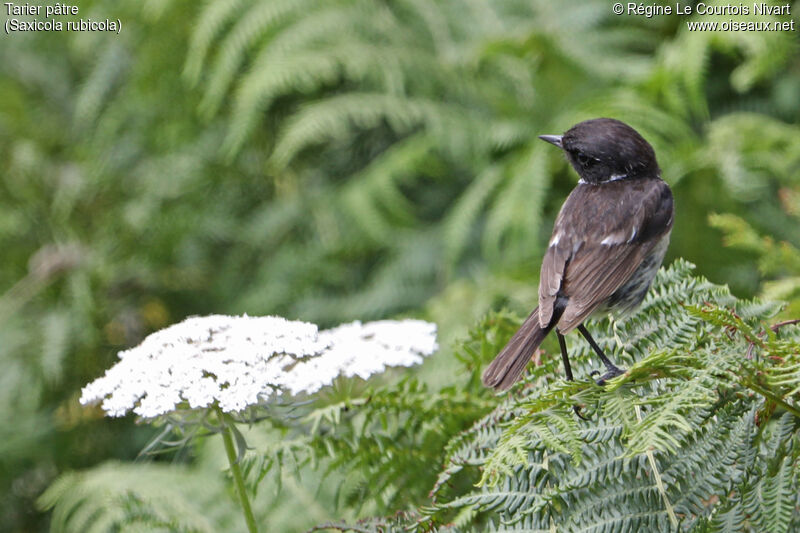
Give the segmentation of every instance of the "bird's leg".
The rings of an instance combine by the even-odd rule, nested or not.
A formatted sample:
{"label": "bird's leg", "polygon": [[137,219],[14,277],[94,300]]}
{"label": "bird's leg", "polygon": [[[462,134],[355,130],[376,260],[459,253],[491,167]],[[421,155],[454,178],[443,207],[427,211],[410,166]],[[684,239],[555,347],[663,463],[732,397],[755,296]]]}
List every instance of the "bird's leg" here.
{"label": "bird's leg", "polygon": [[[565,339],[563,335],[557,331],[556,332],[559,343],[560,348],[566,376],[569,381],[574,381],[570,363],[568,356]],[[573,405],[573,410],[578,417],[584,420],[589,420],[581,415],[579,405]]]}
{"label": "bird's leg", "polygon": [[[597,381],[598,385],[602,385],[609,379],[611,379],[624,373],[624,371],[612,363],[611,361],[604,353],[591,336],[583,324],[582,324],[577,327],[579,331],[589,343],[598,356],[606,367],[607,372],[601,376]],[[599,373],[596,370],[595,373]]]}
{"label": "bird's leg", "polygon": [[574,381],[570,363],[568,356],[565,339],[563,335],[557,331],[556,332],[559,343],[566,376],[569,381]]}

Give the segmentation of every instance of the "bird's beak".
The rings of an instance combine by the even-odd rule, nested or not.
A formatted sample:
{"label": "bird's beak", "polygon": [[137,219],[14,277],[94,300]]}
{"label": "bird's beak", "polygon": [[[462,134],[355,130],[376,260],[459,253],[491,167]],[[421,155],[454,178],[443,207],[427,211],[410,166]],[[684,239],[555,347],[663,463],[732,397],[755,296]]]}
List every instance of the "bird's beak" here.
{"label": "bird's beak", "polygon": [[552,144],[562,149],[562,135],[542,135],[538,137],[542,140]]}

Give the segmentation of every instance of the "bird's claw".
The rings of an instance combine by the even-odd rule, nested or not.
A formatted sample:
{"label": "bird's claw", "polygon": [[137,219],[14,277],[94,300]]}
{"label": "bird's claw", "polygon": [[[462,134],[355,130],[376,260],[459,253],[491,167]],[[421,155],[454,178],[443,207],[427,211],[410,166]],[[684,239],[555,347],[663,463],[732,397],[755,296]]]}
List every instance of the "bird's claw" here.
{"label": "bird's claw", "polygon": [[[596,381],[597,385],[604,386],[607,380],[612,379],[625,373],[625,370],[619,368],[615,366],[607,367],[607,372],[601,376]],[[593,377],[600,372],[595,370],[589,375]]]}

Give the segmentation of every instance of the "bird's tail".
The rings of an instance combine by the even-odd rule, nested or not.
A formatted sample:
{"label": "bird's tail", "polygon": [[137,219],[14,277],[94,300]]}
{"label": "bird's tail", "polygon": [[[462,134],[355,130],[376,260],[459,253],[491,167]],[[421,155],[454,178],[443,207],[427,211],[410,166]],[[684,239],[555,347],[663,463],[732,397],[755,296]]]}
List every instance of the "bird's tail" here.
{"label": "bird's tail", "polygon": [[486,369],[482,375],[482,381],[485,386],[501,390],[506,390],[519,380],[534,352],[539,346],[558,321],[559,316],[554,316],[549,325],[545,328],[541,327],[539,320],[539,310],[537,306],[523,323],[519,329]]}

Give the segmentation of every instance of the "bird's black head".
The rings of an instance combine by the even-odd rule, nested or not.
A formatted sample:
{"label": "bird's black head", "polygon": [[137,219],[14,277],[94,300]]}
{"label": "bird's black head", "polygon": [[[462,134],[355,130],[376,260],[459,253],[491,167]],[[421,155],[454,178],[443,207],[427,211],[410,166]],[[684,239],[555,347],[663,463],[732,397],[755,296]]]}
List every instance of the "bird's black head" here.
{"label": "bird's black head", "polygon": [[598,118],[578,123],[562,135],[544,135],[539,137],[563,149],[569,162],[578,173],[583,182],[595,184],[622,179],[634,179],[640,177],[660,177],[660,172],[653,148],[637,131],[619,120],[607,118]]}

